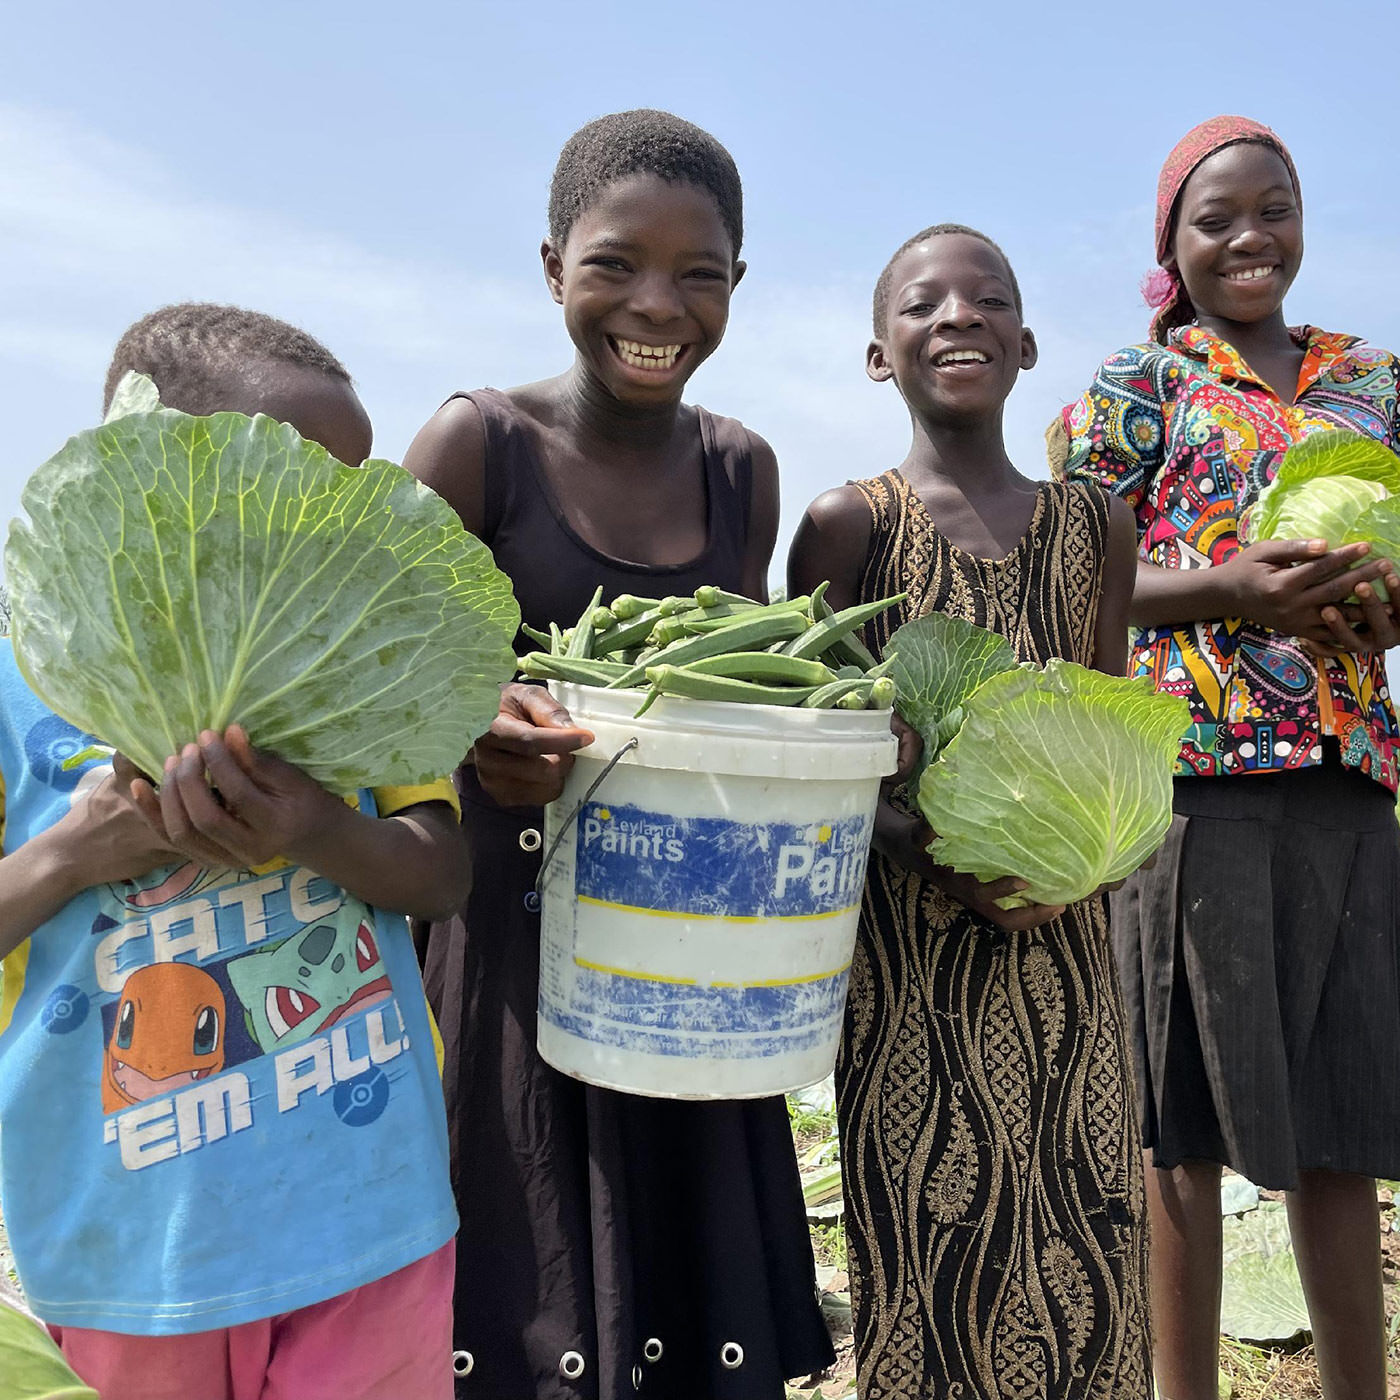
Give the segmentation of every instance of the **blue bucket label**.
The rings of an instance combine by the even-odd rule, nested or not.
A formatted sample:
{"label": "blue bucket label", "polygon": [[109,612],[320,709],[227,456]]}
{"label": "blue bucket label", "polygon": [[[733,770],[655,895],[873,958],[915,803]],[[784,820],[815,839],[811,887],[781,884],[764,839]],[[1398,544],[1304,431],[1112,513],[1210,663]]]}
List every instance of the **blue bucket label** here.
{"label": "blue bucket label", "polygon": [[802,823],[752,822],[712,817],[680,817],[632,806],[595,802],[586,803],[577,820],[576,896],[582,902],[648,913],[732,920],[811,919],[831,917],[851,910],[860,904],[872,824],[870,815]]}

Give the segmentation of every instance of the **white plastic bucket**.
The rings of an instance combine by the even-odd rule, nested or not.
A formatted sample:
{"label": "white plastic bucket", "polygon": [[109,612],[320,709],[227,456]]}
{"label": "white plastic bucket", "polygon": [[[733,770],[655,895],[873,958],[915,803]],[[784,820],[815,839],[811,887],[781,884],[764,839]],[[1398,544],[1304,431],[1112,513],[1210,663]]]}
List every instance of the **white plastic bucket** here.
{"label": "white plastic bucket", "polygon": [[[838,1042],[880,780],[895,769],[897,746],[886,711],[817,710],[662,698],[637,720],[638,694],[556,683],[550,689],[596,741],[578,754],[563,794],[546,812],[545,851],[550,851],[564,821],[571,821],[544,871],[538,1045],[543,1058],[561,1071],[594,1084],[639,1094],[686,1099],[746,1098],[781,1093],[818,1081],[831,1072]],[[613,756],[633,737],[638,740],[587,801],[583,799]]]}

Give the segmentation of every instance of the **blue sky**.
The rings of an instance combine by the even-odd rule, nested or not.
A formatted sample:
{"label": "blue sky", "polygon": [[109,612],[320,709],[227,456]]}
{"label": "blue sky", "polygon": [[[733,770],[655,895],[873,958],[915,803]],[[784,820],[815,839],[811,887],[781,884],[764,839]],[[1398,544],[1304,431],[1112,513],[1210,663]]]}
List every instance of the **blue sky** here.
{"label": "blue sky", "polygon": [[835,4],[373,4],[357,2],[83,4],[7,5],[0,71],[0,375],[6,432],[0,459],[0,520],[14,514],[23,478],[71,432],[93,423],[110,347],[130,320],[159,304],[189,298],[240,302],[305,325],[348,363],[377,427],[376,452],[398,460],[416,428],[452,389],[541,378],[566,366],[571,351],[540,277],[537,253],[552,162],[568,133],[600,112],[663,105],[709,128],[732,149],[745,182],[749,275],[736,294],[728,340],[692,382],[693,398],[746,421],[775,444],[784,475],[784,539],[818,490],[896,464],[908,427],[893,391],[863,377],[870,286],[893,246],[930,221],[969,221],[1001,240],[1016,265],[1043,356],[1010,400],[1011,451],[1030,474],[1043,474],[1040,429],[1110,349],[1142,338],[1147,317],[1136,287],[1151,260],[1152,195],[1160,159],[1191,123],[1226,109],[1271,123],[1291,145],[1303,180],[1308,251],[1289,315],[1400,348],[1400,191],[1393,117],[1400,6],[1372,7],[1362,37],[1327,28],[1312,5],[1208,14],[1198,6]]}

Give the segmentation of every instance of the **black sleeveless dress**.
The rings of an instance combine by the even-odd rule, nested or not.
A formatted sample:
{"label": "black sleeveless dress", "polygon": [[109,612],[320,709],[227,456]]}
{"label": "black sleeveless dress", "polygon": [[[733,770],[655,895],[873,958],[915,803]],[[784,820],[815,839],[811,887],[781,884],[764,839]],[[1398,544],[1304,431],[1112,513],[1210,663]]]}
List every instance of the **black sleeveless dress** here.
{"label": "black sleeveless dress", "polygon": [[[459,917],[428,929],[425,982],[443,1035],[454,1183],[459,1210],[455,1346],[470,1355],[470,1372],[456,1381],[459,1400],[610,1400],[636,1394],[679,1400],[781,1400],[784,1377],[804,1375],[832,1362],[832,1349],[816,1304],[813,1263],[787,1114],[782,1099],[695,1104],[629,1096],[584,1085],[546,1066],[535,1049],[540,918],[524,906],[541,858],[520,848],[521,831],[543,825],[539,809],[502,809],[487,798],[467,766],[458,775],[473,866],[473,891]],[[706,550],[685,566],[653,568],[612,559],[581,539],[566,520],[535,461],[533,440],[504,393],[487,389],[467,395],[481,414],[486,436],[485,541],[513,582],[526,623],[572,625],[600,583],[606,600],[623,591],[649,596],[688,592],[703,583],[739,588],[751,490],[750,438],[740,423],[699,411],[709,515]]]}

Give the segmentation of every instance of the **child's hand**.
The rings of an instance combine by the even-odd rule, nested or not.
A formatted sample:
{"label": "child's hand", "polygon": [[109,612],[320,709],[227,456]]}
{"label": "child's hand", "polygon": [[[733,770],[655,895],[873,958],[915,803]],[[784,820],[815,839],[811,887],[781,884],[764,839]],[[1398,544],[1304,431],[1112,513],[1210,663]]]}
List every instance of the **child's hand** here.
{"label": "child's hand", "polygon": [[296,766],[253,748],[241,726],[231,725],[222,737],[210,730],[167,761],[159,795],[146,786],[137,795],[150,828],[163,832],[170,843],[190,858],[208,866],[250,869],[280,857],[315,867],[317,853],[351,809]]}
{"label": "child's hand", "polygon": [[81,888],[136,879],[163,866],[182,863],[186,856],[166,838],[162,830],[149,826],[136,795],[137,788],[151,789],[134,765],[120,753],[113,758],[113,772],[80,801],[52,828],[51,837],[71,850],[81,865]]}
{"label": "child's hand", "polygon": [[1388,560],[1367,558],[1370,546],[1360,543],[1329,551],[1324,540],[1268,540],[1249,545],[1217,567],[1222,582],[1228,583],[1236,604],[1236,614],[1284,634],[1323,644],[1361,650],[1373,649],[1372,644],[1357,637],[1353,629],[1347,626],[1339,606],[1354,593],[1361,597],[1363,584],[1373,606],[1364,614],[1369,625],[1373,610],[1382,636],[1394,635],[1394,620],[1385,621],[1387,610],[1375,598],[1369,584],[1382,576],[1395,577],[1395,569]]}
{"label": "child's hand", "polygon": [[923,751],[923,741],[919,732],[907,723],[895,710],[891,717],[891,730],[896,735],[898,743],[896,772],[882,780],[881,788],[888,791],[907,783],[916,768]]}
{"label": "child's hand", "polygon": [[1027,888],[1027,881],[1013,877],[1003,877],[990,882],[983,882],[970,875],[957,872],[947,867],[933,867],[936,872],[934,880],[944,891],[981,918],[1009,931],[1025,931],[1050,921],[1065,911],[1065,906],[1031,904],[1011,909],[1002,908],[996,901],[1019,894]]}
{"label": "child's hand", "polygon": [[483,788],[499,804],[506,807],[542,805],[559,798],[573,761],[573,752],[593,742],[593,734],[575,726],[567,710],[542,687],[512,683],[503,690],[498,716],[488,733],[476,741],[473,751],[477,773]]}
{"label": "child's hand", "polygon": [[1010,931],[1021,931],[1035,927],[1059,915],[1065,907],[1033,904],[1013,909],[1000,908],[996,900],[1019,894],[1028,886],[1026,881],[1013,877],[984,882],[935,863],[927,852],[935,833],[919,817],[897,817],[886,806],[876,820],[880,848],[886,856],[907,870],[934,884],[980,917]]}

